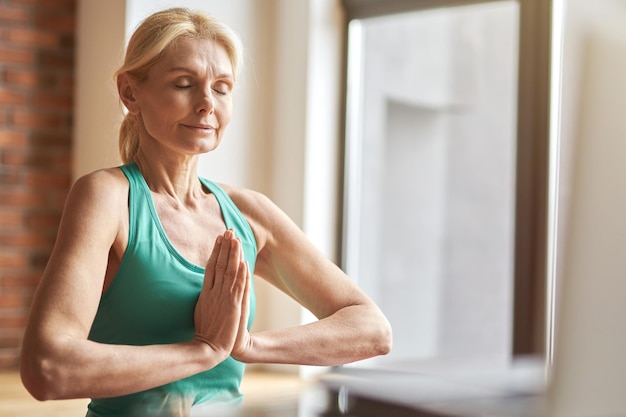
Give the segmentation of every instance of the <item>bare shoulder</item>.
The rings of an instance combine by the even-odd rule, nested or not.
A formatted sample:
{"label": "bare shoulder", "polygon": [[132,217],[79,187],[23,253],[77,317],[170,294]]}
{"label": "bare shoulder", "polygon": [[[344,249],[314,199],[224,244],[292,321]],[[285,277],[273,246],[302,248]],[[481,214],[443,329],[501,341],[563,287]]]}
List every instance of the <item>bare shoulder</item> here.
{"label": "bare shoulder", "polygon": [[119,194],[126,194],[128,191],[128,182],[120,169],[116,168],[108,168],[99,170],[83,175],[76,180],[72,187],[72,192],[80,194],[87,193],[94,197],[103,197],[107,196],[114,199]]}
{"label": "bare shoulder", "polygon": [[265,214],[267,210],[279,209],[265,194],[250,189],[232,186],[233,185],[219,184],[229,196],[241,211],[254,216],[260,216]]}
{"label": "bare shoulder", "polygon": [[110,168],[96,171],[82,176],[75,181],[66,200],[62,223],[70,222],[75,225],[83,225],[87,222],[95,221],[105,229],[117,229],[124,218],[127,204],[129,186],[124,174],[117,168]]}
{"label": "bare shoulder", "polygon": [[268,197],[264,194],[253,190],[222,184],[220,185],[230,197],[249,223],[255,234],[259,248],[264,247],[268,241],[275,239],[278,235],[288,229],[294,228],[295,226],[289,217]]}

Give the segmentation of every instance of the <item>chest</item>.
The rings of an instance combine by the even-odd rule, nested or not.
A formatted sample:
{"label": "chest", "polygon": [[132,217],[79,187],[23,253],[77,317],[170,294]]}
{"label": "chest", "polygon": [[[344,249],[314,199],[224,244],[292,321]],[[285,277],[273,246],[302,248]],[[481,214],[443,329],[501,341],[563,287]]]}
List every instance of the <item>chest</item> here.
{"label": "chest", "polygon": [[156,213],[165,234],[170,243],[185,259],[199,266],[204,267],[213,248],[216,237],[226,231],[226,225],[220,207],[216,199],[212,194],[208,194],[204,199],[189,207],[175,205],[160,196],[153,194],[153,201]]}

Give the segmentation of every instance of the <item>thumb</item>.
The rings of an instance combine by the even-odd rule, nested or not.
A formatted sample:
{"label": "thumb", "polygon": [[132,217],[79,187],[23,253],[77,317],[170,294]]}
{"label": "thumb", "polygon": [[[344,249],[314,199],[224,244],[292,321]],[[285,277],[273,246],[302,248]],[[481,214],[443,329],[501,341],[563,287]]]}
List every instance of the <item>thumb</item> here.
{"label": "thumb", "polygon": [[206,264],[205,268],[204,281],[202,290],[209,290],[213,288],[215,280],[215,276],[217,260],[222,246],[223,240],[223,235],[218,235],[215,241],[214,247]]}

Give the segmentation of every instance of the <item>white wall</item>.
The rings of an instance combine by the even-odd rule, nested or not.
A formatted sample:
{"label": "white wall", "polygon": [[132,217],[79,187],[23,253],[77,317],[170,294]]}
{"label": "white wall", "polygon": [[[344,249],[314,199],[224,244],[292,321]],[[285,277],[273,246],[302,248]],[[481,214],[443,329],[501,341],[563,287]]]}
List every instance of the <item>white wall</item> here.
{"label": "white wall", "polygon": [[[567,207],[571,191],[571,184],[572,156],[579,128],[578,123],[579,119],[578,114],[581,105],[580,101],[585,44],[589,33],[626,14],[626,3],[622,0],[599,0],[591,2],[587,0],[562,0],[564,7],[562,73],[562,82],[560,103],[559,138],[560,151],[558,209],[559,218],[558,229],[558,243],[567,240],[567,232],[566,228],[568,213]],[[557,262],[557,278],[562,267],[562,245],[558,245]]]}
{"label": "white wall", "polygon": [[541,416],[554,417],[613,416],[626,415],[626,401],[623,390],[626,380],[626,363],[623,359],[626,342],[623,319],[626,308],[626,284],[624,280],[626,237],[626,228],[623,219],[626,208],[626,196],[623,185],[626,178],[625,152],[626,120],[623,116],[626,100],[626,1],[599,0],[592,3],[584,0],[565,0],[563,67],[561,135],[561,213],[558,246],[561,257],[558,270],[556,329],[554,357],[550,384]]}
{"label": "white wall", "polygon": [[117,132],[121,118],[121,108],[118,101],[113,76],[122,59],[125,30],[125,0],[113,0],[105,2],[90,0],[78,1],[78,9],[76,65],[73,153],[73,171],[74,178],[99,168],[119,164],[117,146]]}

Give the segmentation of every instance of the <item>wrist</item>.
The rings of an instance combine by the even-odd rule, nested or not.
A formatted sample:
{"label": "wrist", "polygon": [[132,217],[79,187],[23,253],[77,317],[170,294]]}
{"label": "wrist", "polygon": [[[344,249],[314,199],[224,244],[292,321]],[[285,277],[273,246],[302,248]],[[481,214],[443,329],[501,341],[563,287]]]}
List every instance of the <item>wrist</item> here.
{"label": "wrist", "polygon": [[210,369],[227,359],[231,353],[226,350],[217,348],[209,342],[198,338],[195,338],[189,343],[194,351],[194,356],[197,360],[206,369]]}
{"label": "wrist", "polygon": [[244,363],[248,364],[257,362],[254,357],[255,342],[252,334],[248,334],[248,336],[245,341],[235,347],[231,353],[231,356],[238,361]]}

